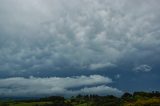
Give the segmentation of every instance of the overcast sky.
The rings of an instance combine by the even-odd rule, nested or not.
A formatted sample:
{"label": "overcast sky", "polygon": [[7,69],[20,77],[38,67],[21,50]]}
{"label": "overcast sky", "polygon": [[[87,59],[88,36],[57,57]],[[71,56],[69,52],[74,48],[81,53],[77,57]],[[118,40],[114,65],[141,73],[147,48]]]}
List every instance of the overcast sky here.
{"label": "overcast sky", "polygon": [[120,95],[126,91],[133,91],[146,90],[144,91],[160,90],[160,40],[160,0],[0,0],[0,96],[26,96],[27,93],[30,96],[57,95],[63,95],[67,96],[79,94],[79,93],[86,94],[92,93],[96,94],[105,95],[109,94]]}

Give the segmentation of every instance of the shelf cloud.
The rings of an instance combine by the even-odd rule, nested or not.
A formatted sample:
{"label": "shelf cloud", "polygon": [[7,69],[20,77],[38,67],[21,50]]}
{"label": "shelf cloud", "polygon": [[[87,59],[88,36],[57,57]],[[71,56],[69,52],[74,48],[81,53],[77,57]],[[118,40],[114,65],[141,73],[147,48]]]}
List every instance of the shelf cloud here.
{"label": "shelf cloud", "polygon": [[107,86],[107,84],[112,83],[112,79],[110,79],[110,78],[98,75],[92,75],[88,76],[84,76],[66,77],[58,77],[42,78],[38,78],[32,77],[28,78],[18,77],[2,79],[0,79],[0,95],[4,97],[12,96],[13,97],[19,97],[24,96],[28,97],[39,96],[57,95],[66,96],[71,96],[81,94],[95,94],[106,95],[110,94],[117,95],[117,96],[122,94],[122,91],[121,91],[116,88],[114,88]]}

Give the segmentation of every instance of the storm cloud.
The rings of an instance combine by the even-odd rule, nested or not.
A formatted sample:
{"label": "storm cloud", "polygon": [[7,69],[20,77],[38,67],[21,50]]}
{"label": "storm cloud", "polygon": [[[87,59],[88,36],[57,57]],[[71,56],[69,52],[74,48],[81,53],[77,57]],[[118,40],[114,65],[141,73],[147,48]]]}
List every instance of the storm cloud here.
{"label": "storm cloud", "polygon": [[54,70],[59,69],[66,67],[86,68],[90,69],[94,68],[92,64],[102,64],[101,66],[107,67],[110,63],[112,66],[119,65],[119,62],[128,59],[136,62],[139,57],[140,62],[144,62],[144,60],[150,56],[160,57],[158,55],[160,43],[160,30],[159,17],[160,19],[159,10],[158,1],[154,0],[153,1],[145,0],[133,0],[129,1],[125,0],[120,1],[116,0],[115,1],[107,0],[103,1],[99,0],[92,0],[94,1],[86,0],[79,1],[71,0],[67,1],[63,0],[60,1],[56,0],[45,0],[47,1],[39,0],[32,1],[30,0],[11,0],[13,1],[5,0],[0,0],[0,22],[1,22],[0,26],[1,32],[0,37],[1,41],[0,52],[0,57],[1,71],[20,71],[18,72],[46,69]]}
{"label": "storm cloud", "polygon": [[[153,82],[158,82],[160,78],[155,76],[159,75],[160,51],[160,5],[159,7],[160,1],[156,0],[83,0],[10,0],[0,0],[0,73],[0,77],[6,78],[9,77],[19,77],[24,80],[28,81],[32,80],[23,78],[28,77],[36,73],[36,77],[54,77],[59,75],[63,77],[71,77],[71,74],[78,76],[84,75],[101,74],[105,76],[111,76],[125,84],[130,82],[131,78],[137,77],[137,79],[134,83],[140,80],[144,81],[154,78]],[[147,71],[153,74],[148,77],[143,77],[139,76],[139,80],[137,76],[133,71],[134,70],[141,72]],[[106,86],[94,87],[93,89],[98,89],[103,88],[108,89]],[[91,88],[85,88],[82,90],[91,89],[86,92],[92,91]],[[115,77],[116,75],[120,75],[124,77],[119,76]]]}

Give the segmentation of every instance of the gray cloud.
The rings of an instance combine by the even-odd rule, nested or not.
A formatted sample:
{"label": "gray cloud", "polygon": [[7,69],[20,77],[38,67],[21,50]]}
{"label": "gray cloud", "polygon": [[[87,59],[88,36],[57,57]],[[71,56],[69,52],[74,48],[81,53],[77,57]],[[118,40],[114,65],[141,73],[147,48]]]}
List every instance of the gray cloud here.
{"label": "gray cloud", "polygon": [[52,70],[61,70],[67,67],[73,68],[97,70],[100,68],[107,67],[107,64],[113,64],[117,66],[125,60],[134,62],[139,64],[149,57],[152,57],[151,61],[158,61],[159,58],[160,35],[160,26],[159,22],[160,16],[159,11],[160,9],[158,5],[160,1],[154,0],[151,1],[147,0],[124,0],[120,1],[116,0],[115,1],[107,0],[103,1],[99,0],[82,0],[80,1],[70,0],[66,2],[66,0],[44,0],[37,0],[33,1],[29,0],[1,0],[0,5],[0,71],[7,71],[15,73],[22,73],[27,71]]}
{"label": "gray cloud", "polygon": [[[159,7],[160,1],[156,0],[78,0],[4,0],[0,0],[0,73],[0,78],[4,77],[7,79],[0,79],[0,95],[9,96],[22,96],[26,95],[30,96],[35,95],[48,95],[52,94],[63,95],[75,95],[80,93],[84,94],[91,93],[106,94],[115,93],[120,94],[121,90],[107,86],[106,84],[116,85],[120,88],[124,88],[125,89],[130,88],[131,91],[140,89],[142,84],[144,89],[152,86],[154,88],[159,88],[157,82],[159,82],[159,74],[158,70],[160,61],[159,49],[160,45],[160,5]],[[100,74],[109,76],[115,79],[117,82],[113,84],[111,78],[96,75],[90,76],[80,76],[84,75]],[[133,74],[133,71],[144,72],[152,71],[150,73],[140,74]],[[24,78],[31,75],[38,77]],[[49,76],[51,78],[37,78],[42,76],[44,77]],[[80,77],[69,77],[73,75],[79,76]],[[61,77],[51,77],[53,76],[63,76]],[[146,84],[146,81],[150,81],[151,82]],[[130,80],[135,79],[133,82]]]}
{"label": "gray cloud", "polygon": [[144,65],[146,64],[142,65],[141,65],[134,68],[133,70],[139,72],[150,72],[152,69],[152,67],[148,65]]}
{"label": "gray cloud", "polygon": [[[0,79],[0,96],[25,96],[29,97],[32,96],[58,95],[68,96],[80,94],[95,94],[106,95],[110,94],[117,95],[121,95],[122,93],[123,92],[117,89],[105,85],[112,82],[112,78],[111,80],[110,78],[98,75],[92,75],[90,76],[85,76],[67,77],[63,77],[65,78],[60,77],[42,78],[38,78],[32,77],[28,78],[18,77],[12,78]],[[76,88],[77,88],[77,90],[73,90]]]}
{"label": "gray cloud", "polygon": [[107,63],[105,64],[100,63],[96,64],[90,64],[89,69],[91,70],[95,70],[103,68],[113,67],[117,67],[116,66],[115,64]]}
{"label": "gray cloud", "polygon": [[124,93],[116,88],[109,87],[104,85],[101,85],[101,86],[86,88],[84,88],[77,92],[79,93],[76,94],[97,94],[102,95],[105,96],[103,95],[109,94],[117,96],[120,96]]}

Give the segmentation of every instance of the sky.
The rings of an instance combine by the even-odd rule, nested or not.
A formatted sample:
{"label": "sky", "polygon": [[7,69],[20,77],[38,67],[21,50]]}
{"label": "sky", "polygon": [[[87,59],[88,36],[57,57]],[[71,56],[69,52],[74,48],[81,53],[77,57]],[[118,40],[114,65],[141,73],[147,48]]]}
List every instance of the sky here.
{"label": "sky", "polygon": [[79,94],[85,94],[111,95],[121,96],[124,92],[145,91],[160,90],[160,63],[160,9],[160,0],[0,0],[0,97],[33,97],[57,95],[66,96],[71,96]]}

